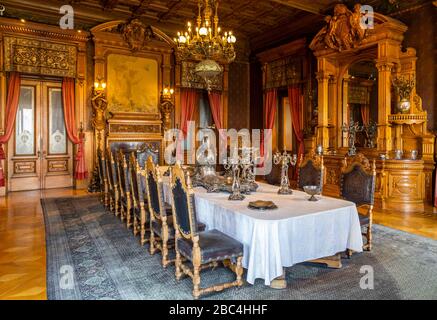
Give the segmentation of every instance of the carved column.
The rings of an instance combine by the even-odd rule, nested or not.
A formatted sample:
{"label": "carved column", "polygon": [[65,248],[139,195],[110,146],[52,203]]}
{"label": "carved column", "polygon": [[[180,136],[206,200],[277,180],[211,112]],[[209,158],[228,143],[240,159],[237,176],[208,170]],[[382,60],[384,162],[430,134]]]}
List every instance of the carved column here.
{"label": "carved column", "polygon": [[343,79],[343,85],[342,98],[343,102],[342,104],[343,106],[341,116],[342,116],[341,120],[340,127],[338,128],[341,133],[342,139],[342,147],[349,147],[348,136],[347,132],[344,132],[341,128],[343,124],[348,124],[349,122],[349,89],[350,75],[345,75]]}
{"label": "carved column", "polygon": [[337,126],[337,119],[336,119],[338,107],[337,104],[337,77],[330,75],[328,83],[328,114],[329,136],[329,140],[330,140],[329,144],[330,150],[335,150],[337,147],[337,142],[336,140],[337,134],[336,130],[342,126]]}
{"label": "carved column", "polygon": [[390,152],[393,148],[392,143],[392,130],[391,126],[389,122],[389,116],[391,113],[391,73],[394,66],[394,63],[388,61],[384,59],[385,60],[378,60],[376,66],[378,70],[378,140],[377,144],[378,151],[386,153]]}
{"label": "carved column", "polygon": [[323,71],[316,74],[316,78],[318,82],[318,116],[317,139],[317,144],[322,145],[324,150],[328,150],[329,146],[329,127],[328,129],[329,121],[328,115],[329,111],[328,103],[329,95],[329,75]]}

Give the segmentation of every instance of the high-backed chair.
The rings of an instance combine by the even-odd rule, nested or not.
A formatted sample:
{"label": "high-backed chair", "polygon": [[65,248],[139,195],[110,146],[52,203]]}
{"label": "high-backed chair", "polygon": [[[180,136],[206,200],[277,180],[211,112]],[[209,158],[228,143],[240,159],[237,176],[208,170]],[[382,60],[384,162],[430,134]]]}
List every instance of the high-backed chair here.
{"label": "high-backed chair", "polygon": [[172,207],[164,202],[164,197],[163,182],[161,177],[161,173],[159,167],[155,165],[152,157],[149,157],[146,163],[145,175],[146,175],[148,205],[150,220],[150,254],[155,254],[156,250],[160,250],[162,254],[162,263],[163,267],[174,261],[168,260],[169,246],[169,240],[174,239],[174,233],[172,213]]}
{"label": "high-backed chair", "polygon": [[144,245],[146,241],[145,237],[147,216],[148,214],[146,209],[147,207],[147,202],[145,196],[145,189],[142,178],[141,173],[141,169],[138,162],[134,151],[130,156],[129,166],[130,174],[130,182],[132,198],[132,213],[133,232],[136,237],[140,232],[141,238],[141,244]]}
{"label": "high-backed chair", "polygon": [[100,182],[101,196],[101,202],[103,203],[105,207],[108,207],[109,203],[108,189],[108,185],[107,174],[105,157],[101,150],[99,149],[97,153],[98,163],[99,178]]}
{"label": "high-backed chair", "polygon": [[117,216],[119,215],[120,203],[120,197],[118,184],[117,169],[116,163],[113,156],[112,152],[108,148],[106,155],[106,163],[107,175],[109,183],[109,188],[110,206],[110,210]]}
{"label": "high-backed chair", "polygon": [[[353,157],[346,157],[343,162],[341,177],[341,195],[344,199],[355,203],[359,209],[361,208],[365,210],[366,214],[359,214],[360,224],[368,230],[362,235],[366,237],[367,242],[362,249],[369,251],[372,249],[372,232],[373,214],[374,198],[376,175],[376,163],[374,159],[371,165],[369,161],[363,154],[358,154]],[[349,250],[348,255],[350,256],[351,252]]]}
{"label": "high-backed chair", "polygon": [[126,220],[126,225],[129,229],[131,226],[131,216],[132,204],[130,183],[128,166],[125,154],[120,150],[117,155],[118,165],[117,164],[118,170],[118,175],[120,190],[120,203],[122,211],[121,218],[122,221]]}
{"label": "high-backed chair", "polygon": [[[171,176],[171,189],[173,216],[175,231],[176,261],[176,277],[179,281],[183,274],[190,276],[193,282],[193,295],[196,300],[203,294],[212,292],[221,291],[227,288],[243,285],[242,275],[243,273],[242,261],[243,255],[243,245],[238,241],[217,230],[212,230],[201,232],[198,229],[193,190],[190,182],[186,180],[183,170],[179,164],[173,168]],[[218,262],[231,261],[233,264],[229,267],[236,273],[236,280],[232,282],[212,286],[208,288],[200,288],[201,281],[200,274],[201,269],[209,267],[216,267]],[[182,256],[191,262],[193,266],[192,270],[182,262]]]}
{"label": "high-backed chair", "polygon": [[302,159],[298,167],[298,183],[297,181],[298,188],[302,190],[306,186],[318,186],[320,189],[320,193],[322,193],[323,185],[324,167],[323,160],[323,156],[320,156],[312,152]]}

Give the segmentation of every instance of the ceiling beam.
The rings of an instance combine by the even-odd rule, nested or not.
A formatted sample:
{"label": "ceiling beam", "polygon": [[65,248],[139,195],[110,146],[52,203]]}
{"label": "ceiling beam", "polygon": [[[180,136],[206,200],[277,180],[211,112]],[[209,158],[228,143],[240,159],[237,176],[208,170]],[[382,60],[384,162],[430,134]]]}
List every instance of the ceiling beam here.
{"label": "ceiling beam", "polygon": [[315,14],[321,15],[323,10],[324,10],[334,1],[325,1],[325,3],[320,5],[320,1],[308,0],[270,0],[273,2],[301,10]]}

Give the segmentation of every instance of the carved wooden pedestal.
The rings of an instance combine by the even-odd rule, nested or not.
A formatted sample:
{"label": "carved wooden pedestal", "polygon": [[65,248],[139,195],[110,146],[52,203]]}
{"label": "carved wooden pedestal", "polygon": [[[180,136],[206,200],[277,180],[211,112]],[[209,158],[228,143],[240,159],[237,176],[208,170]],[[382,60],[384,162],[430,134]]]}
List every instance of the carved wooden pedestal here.
{"label": "carved wooden pedestal", "polygon": [[[385,210],[394,210],[407,213],[412,212],[423,212],[426,204],[432,202],[432,176],[434,164],[432,161],[418,160],[381,160],[377,159],[377,176],[375,192],[375,208]],[[336,197],[340,197],[340,185],[341,163],[344,158],[344,155],[328,155],[324,156],[325,172],[325,182],[323,190],[324,195]]]}

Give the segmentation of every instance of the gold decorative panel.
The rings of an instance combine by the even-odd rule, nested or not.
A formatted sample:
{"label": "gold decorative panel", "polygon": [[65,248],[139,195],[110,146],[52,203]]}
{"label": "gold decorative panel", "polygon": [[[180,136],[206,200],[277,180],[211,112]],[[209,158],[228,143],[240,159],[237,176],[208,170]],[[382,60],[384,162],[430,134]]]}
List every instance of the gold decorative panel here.
{"label": "gold decorative panel", "polygon": [[161,130],[161,126],[159,125],[145,125],[139,124],[141,125],[133,124],[111,124],[110,127],[110,132],[113,133],[153,133],[160,134]]}
{"label": "gold decorative panel", "polygon": [[[181,66],[182,73],[181,86],[185,88],[206,89],[206,84],[204,80],[195,74],[194,70],[197,63],[189,61],[182,61]],[[213,81],[211,85],[211,90],[223,91],[223,77],[216,77]]]}
{"label": "gold decorative panel", "polygon": [[22,161],[18,162],[15,162],[14,165],[14,174],[23,174],[36,173],[35,168],[36,168],[36,164],[35,161]]}
{"label": "gold decorative panel", "polygon": [[77,50],[75,46],[67,45],[51,42],[32,39],[9,37],[4,37],[5,67],[5,71],[15,71],[34,74],[64,77],[76,77],[76,72]]}
{"label": "gold decorative panel", "polygon": [[266,82],[265,86],[267,89],[274,88],[285,87],[293,84],[300,81],[303,77],[302,66],[302,59],[293,57],[289,57],[270,62],[266,65]]}
{"label": "gold decorative panel", "polygon": [[109,54],[107,60],[107,85],[108,111],[117,112],[126,112],[130,113],[135,112],[139,112],[149,114],[159,114],[159,77],[158,62],[153,59],[116,54]]}
{"label": "gold decorative panel", "polygon": [[61,160],[48,160],[48,172],[54,172],[58,173],[63,172],[68,172],[68,161],[67,159],[63,159]]}

